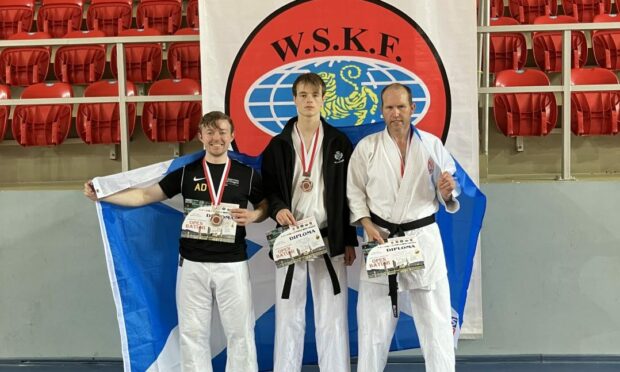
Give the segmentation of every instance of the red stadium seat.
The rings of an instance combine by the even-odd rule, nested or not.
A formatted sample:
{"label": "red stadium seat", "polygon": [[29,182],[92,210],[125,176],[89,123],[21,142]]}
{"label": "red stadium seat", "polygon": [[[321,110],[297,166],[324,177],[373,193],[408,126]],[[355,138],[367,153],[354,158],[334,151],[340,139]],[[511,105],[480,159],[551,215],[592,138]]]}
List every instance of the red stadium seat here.
{"label": "red stadium seat", "polygon": [[[490,0],[491,6],[490,13],[490,17],[493,18],[498,18],[503,16],[504,14],[504,4],[503,0]],[[479,9],[480,4],[480,0],[477,0],[477,9]],[[197,4],[197,0],[189,0],[191,4],[192,1],[196,3],[196,7],[198,6]],[[189,16],[189,10],[190,5],[189,3],[188,5],[188,18]],[[197,14],[198,10],[196,10]],[[188,23],[189,25],[189,21],[188,19]]]}
{"label": "red stadium seat", "polygon": [[37,27],[39,31],[48,32],[53,38],[59,38],[72,31],[77,31],[81,29],[83,8],[83,0],[43,0],[37,14]]}
{"label": "red stadium seat", "polygon": [[0,4],[0,39],[6,39],[11,35],[22,32],[29,32],[32,25],[34,13],[34,0],[3,0]]}
{"label": "red stadium seat", "polygon": [[557,15],[557,0],[509,0],[509,10],[512,17],[522,24],[532,24],[537,17],[542,16]]}
{"label": "red stadium seat", "polygon": [[[490,70],[493,74],[506,69],[522,69],[525,65],[527,57],[527,46],[525,36],[521,33],[513,32],[507,33],[492,33],[490,37]],[[491,26],[518,25],[519,23],[512,18],[506,17],[491,19]]]}
{"label": "red stadium seat", "polygon": [[[190,101],[188,102],[148,102],[144,103],[142,118],[142,128],[148,139],[154,142],[187,142],[192,140],[198,131],[198,125],[202,115],[201,102]],[[196,81],[189,79],[165,79],[154,82],[149,90],[149,96],[158,95],[200,95],[200,86]]]}
{"label": "red stadium seat", "polygon": [[[188,78],[199,81],[201,80],[200,67],[200,49],[199,42],[176,42],[170,44],[167,56],[167,66],[169,71],[173,78],[179,79],[184,78]],[[198,35],[199,33],[198,29],[184,28],[176,32],[175,35]]]}
{"label": "red stadium seat", "polygon": [[199,28],[199,11],[198,0],[189,0],[188,4],[187,5],[186,15],[186,19],[188,27],[195,28]]}
{"label": "red stadium seat", "polygon": [[[593,31],[592,38],[592,47],[597,64],[603,68],[614,70],[620,70],[620,29],[615,30],[601,30]],[[594,22],[620,22],[620,17],[616,14],[602,14],[594,17]]]}
{"label": "red stadium seat", "polygon": [[[544,136],[549,134],[556,124],[557,116],[557,107],[554,94],[550,92],[533,92],[529,93],[517,93],[495,94],[494,99],[494,116],[497,127],[503,134],[510,137],[521,136]],[[539,70],[528,69],[530,70],[506,70],[499,72],[496,76],[495,85],[499,87],[534,86],[549,86],[549,78]]]}
{"label": "red stadium seat", "polygon": [[130,28],[132,20],[132,0],[92,0],[87,12],[86,21],[88,30],[101,30],[108,36],[118,36],[119,32]]}
{"label": "red stadium seat", "polygon": [[[100,45],[91,44],[87,45],[74,45],[62,46],[56,50],[54,68],[57,79],[62,82],[74,84],[87,84],[101,79],[105,70],[106,56],[106,49],[105,45]],[[102,31],[74,31],[68,33],[64,38],[106,37]]]}
{"label": "red stadium seat", "polygon": [[182,17],[182,11],[181,0],[141,0],[137,8],[136,17],[136,21],[138,28],[155,28],[165,35],[172,35],[180,28]]}
{"label": "red stadium seat", "polygon": [[611,10],[611,0],[562,0],[562,6],[566,15],[574,17],[580,22],[592,22],[595,16],[601,14],[608,14]]}
{"label": "red stadium seat", "polygon": [[[120,143],[120,124],[119,103],[85,103],[79,105],[76,120],[76,126],[78,134],[83,141],[88,144],[116,144]],[[118,83],[115,81],[98,81],[88,86],[84,93],[84,97],[89,97],[118,96]],[[133,103],[128,103],[127,109],[129,136],[131,137],[135,129],[136,111],[136,105]],[[134,96],[136,93],[135,85],[128,81],[126,87],[127,96]]]}
{"label": "red stadium seat", "polygon": [[[562,31],[545,31],[543,32],[534,32],[532,39],[534,57],[535,61],[539,68],[546,72],[559,72],[562,68]],[[571,61],[572,68],[583,67],[587,59],[587,55],[588,47],[585,35],[582,31],[572,31],[571,36],[571,48],[572,52]],[[559,15],[561,16],[545,16],[536,18],[534,24],[556,24],[577,23],[576,19],[572,17]]]}
{"label": "red stadium seat", "polygon": [[[0,106],[0,143],[4,138],[5,133],[10,111],[10,106]],[[5,85],[0,85],[0,100],[10,99],[11,95],[10,94],[10,88]]]}
{"label": "red stadium seat", "polygon": [[[16,106],[13,117],[12,128],[13,136],[18,143],[23,146],[45,146],[60,145],[66,138],[69,132],[72,116],[72,104],[49,104],[45,105],[24,105]],[[28,87],[22,92],[21,99],[52,98],[69,98],[73,96],[72,88],[69,84],[63,83],[40,83]]]}
{"label": "red stadium seat", "polygon": [[[6,48],[0,53],[0,80],[6,84],[11,85],[19,85],[24,86],[39,83],[45,81],[50,63],[50,47],[12,47]],[[51,38],[49,34],[41,32],[33,33],[18,33],[10,36],[9,40],[32,39],[46,39]]]}
{"label": "red stadium seat", "polygon": [[[571,95],[571,129],[574,134],[579,136],[592,135],[614,135],[618,133],[618,121],[620,109],[620,92],[616,91],[593,91],[591,92],[573,92]],[[608,70],[596,67],[596,68],[573,69],[571,72],[571,85],[577,85],[600,84],[619,84],[618,79],[614,73]]]}
{"label": "red stadium seat", "polygon": [[[133,43],[124,45],[125,53],[125,65],[126,79],[133,82],[144,83],[149,83],[158,79],[162,68],[162,46],[158,43]],[[144,29],[142,30],[132,29],[120,31],[119,36],[160,36],[160,32],[155,29]],[[117,61],[116,46],[113,46],[111,54],[111,66],[114,77],[118,78],[117,69]]]}

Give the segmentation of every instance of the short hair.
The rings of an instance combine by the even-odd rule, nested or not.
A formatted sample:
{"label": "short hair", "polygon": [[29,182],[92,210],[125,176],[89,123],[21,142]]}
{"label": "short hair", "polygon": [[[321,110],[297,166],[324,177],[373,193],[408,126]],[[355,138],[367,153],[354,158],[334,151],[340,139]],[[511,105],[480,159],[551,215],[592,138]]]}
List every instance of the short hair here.
{"label": "short hair", "polygon": [[408,96],[408,99],[411,104],[412,102],[412,94],[411,89],[407,86],[397,82],[388,85],[383,88],[381,92],[381,99],[383,103],[383,100],[384,94],[387,90],[392,89],[394,89],[401,88],[405,90]]}
{"label": "short hair", "polygon": [[297,86],[300,84],[308,85],[321,88],[321,96],[325,95],[326,91],[326,85],[324,81],[318,74],[310,72],[311,73],[305,73],[298,76],[294,82],[292,88],[292,92],[294,97],[298,96],[297,95]]}
{"label": "short hair", "polygon": [[234,133],[234,125],[231,117],[224,113],[219,111],[211,111],[203,116],[199,124],[200,129],[211,127],[212,128],[217,128],[217,121],[221,120],[225,120],[230,124],[231,133]]}

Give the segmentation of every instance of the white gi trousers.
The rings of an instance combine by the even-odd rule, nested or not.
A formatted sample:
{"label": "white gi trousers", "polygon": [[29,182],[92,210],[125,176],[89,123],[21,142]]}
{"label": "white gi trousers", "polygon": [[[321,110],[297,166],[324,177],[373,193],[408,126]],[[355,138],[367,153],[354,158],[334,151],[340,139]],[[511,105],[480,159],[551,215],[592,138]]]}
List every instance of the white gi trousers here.
{"label": "white gi trousers", "polygon": [[[446,276],[427,288],[413,289],[407,291],[410,298],[413,317],[425,362],[425,368],[427,372],[455,372],[455,360],[453,331],[451,321],[451,309],[448,277]],[[382,372],[386,366],[390,345],[397,323],[391,311],[391,301],[388,295],[388,286],[367,281],[360,281],[359,295],[357,308],[358,326],[358,337],[359,355],[357,372]],[[358,322],[363,318],[365,322]]]}
{"label": "white gi trousers", "polygon": [[348,288],[343,255],[331,258],[333,266],[338,278],[341,291],[338,295],[334,295],[333,285],[324,260],[321,256],[312,261],[295,264],[289,299],[282,299],[281,297],[288,266],[276,270],[276,328],[274,352],[274,372],[295,372],[301,370],[304,344],[306,295],[307,291],[307,277],[310,277],[314,308],[314,317],[316,329],[315,335],[318,355],[318,363],[321,371],[336,372],[350,372],[347,306]]}
{"label": "white gi trousers", "polygon": [[254,332],[255,318],[253,309],[248,261],[225,263],[197,262],[184,260],[181,269],[177,299],[182,371],[187,372],[199,371],[204,372],[212,372],[212,355],[210,345],[210,334],[213,304],[216,302],[227,341],[227,355],[226,372],[254,372],[258,370]]}

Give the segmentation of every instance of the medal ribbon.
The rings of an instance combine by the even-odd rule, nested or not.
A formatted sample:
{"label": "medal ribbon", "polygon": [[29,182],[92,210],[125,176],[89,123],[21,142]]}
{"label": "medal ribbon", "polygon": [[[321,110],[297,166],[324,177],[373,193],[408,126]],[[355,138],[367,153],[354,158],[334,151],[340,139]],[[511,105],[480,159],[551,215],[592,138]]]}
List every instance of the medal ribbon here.
{"label": "medal ribbon", "polygon": [[231,163],[230,159],[227,160],[222,176],[219,187],[216,194],[215,191],[213,181],[209,168],[207,164],[206,159],[203,159],[203,169],[208,185],[208,189],[213,207],[217,207],[221,202],[222,197],[224,189],[227,181]]}
{"label": "medal ribbon", "polygon": [[400,149],[394,138],[390,136],[396,146],[398,153],[400,157],[400,171],[401,179],[404,175],[405,167],[405,160],[407,156],[411,142],[413,135],[413,131],[414,131],[412,127],[410,127],[409,140],[407,143],[406,151],[404,155],[400,152]]}
{"label": "medal ribbon", "polygon": [[300,140],[301,150],[301,158],[303,170],[303,176],[309,177],[314,161],[317,147],[318,143],[319,132],[320,126],[316,129],[314,137],[311,144],[312,152],[310,158],[310,162],[306,168],[306,152],[303,139],[296,124],[295,129]]}

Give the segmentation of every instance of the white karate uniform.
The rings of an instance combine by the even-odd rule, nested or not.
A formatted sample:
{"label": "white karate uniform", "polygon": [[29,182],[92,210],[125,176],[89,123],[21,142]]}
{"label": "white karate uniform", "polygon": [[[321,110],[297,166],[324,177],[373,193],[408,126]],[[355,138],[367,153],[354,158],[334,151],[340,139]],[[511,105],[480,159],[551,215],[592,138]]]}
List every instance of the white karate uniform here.
{"label": "white karate uniform", "polygon": [[180,278],[177,299],[182,367],[182,372],[212,372],[212,356],[210,344],[210,334],[213,304],[217,303],[221,321],[227,340],[227,355],[226,372],[254,372],[258,371],[254,333],[255,317],[253,309],[248,261],[223,263],[195,262],[184,259],[180,272]]}
{"label": "white karate uniform", "polygon": [[[293,372],[301,370],[303,354],[305,327],[305,312],[308,276],[310,280],[314,306],[315,334],[320,371],[350,372],[347,308],[347,282],[344,255],[330,258],[342,291],[335,296],[330,276],[324,259],[320,257],[308,262],[303,262],[295,264],[289,299],[281,299],[282,291],[288,267],[276,269],[276,329],[274,351],[274,372]],[[292,137],[296,154],[293,180],[292,213],[297,220],[314,216],[320,229],[327,226],[327,216],[325,208],[325,191],[322,171],[323,161],[322,149],[323,131],[319,132],[316,155],[310,176],[313,186],[311,192],[303,192],[300,187],[303,177],[303,168],[299,154],[301,153],[300,140],[295,130],[293,130]],[[309,162],[312,146],[306,152],[306,161]],[[327,247],[329,242],[325,239]]]}
{"label": "white karate uniform", "polygon": [[[405,162],[404,175],[400,174],[401,160],[398,148],[387,130],[366,137],[357,145],[350,160],[348,172],[347,195],[351,212],[351,222],[359,224],[361,218],[370,216],[371,211],[386,221],[396,224],[403,224],[435,214],[439,208],[439,203],[444,204],[448,212],[456,212],[459,207],[457,198],[459,189],[453,191],[453,200],[445,204],[436,184],[443,170],[453,174],[456,169],[453,160],[439,139],[428,133],[420,131],[412,136]],[[443,246],[437,223],[426,226],[406,232],[405,235],[417,235],[424,259],[425,269],[397,274],[399,291],[408,291],[412,304],[413,314],[428,372],[454,372],[454,346],[451,322],[450,295]],[[362,263],[357,311],[358,315],[358,343],[359,347],[358,372],[380,372],[385,368],[390,345],[397,319],[392,315],[387,276],[369,279]],[[375,225],[385,239],[389,234],[387,230]]]}

